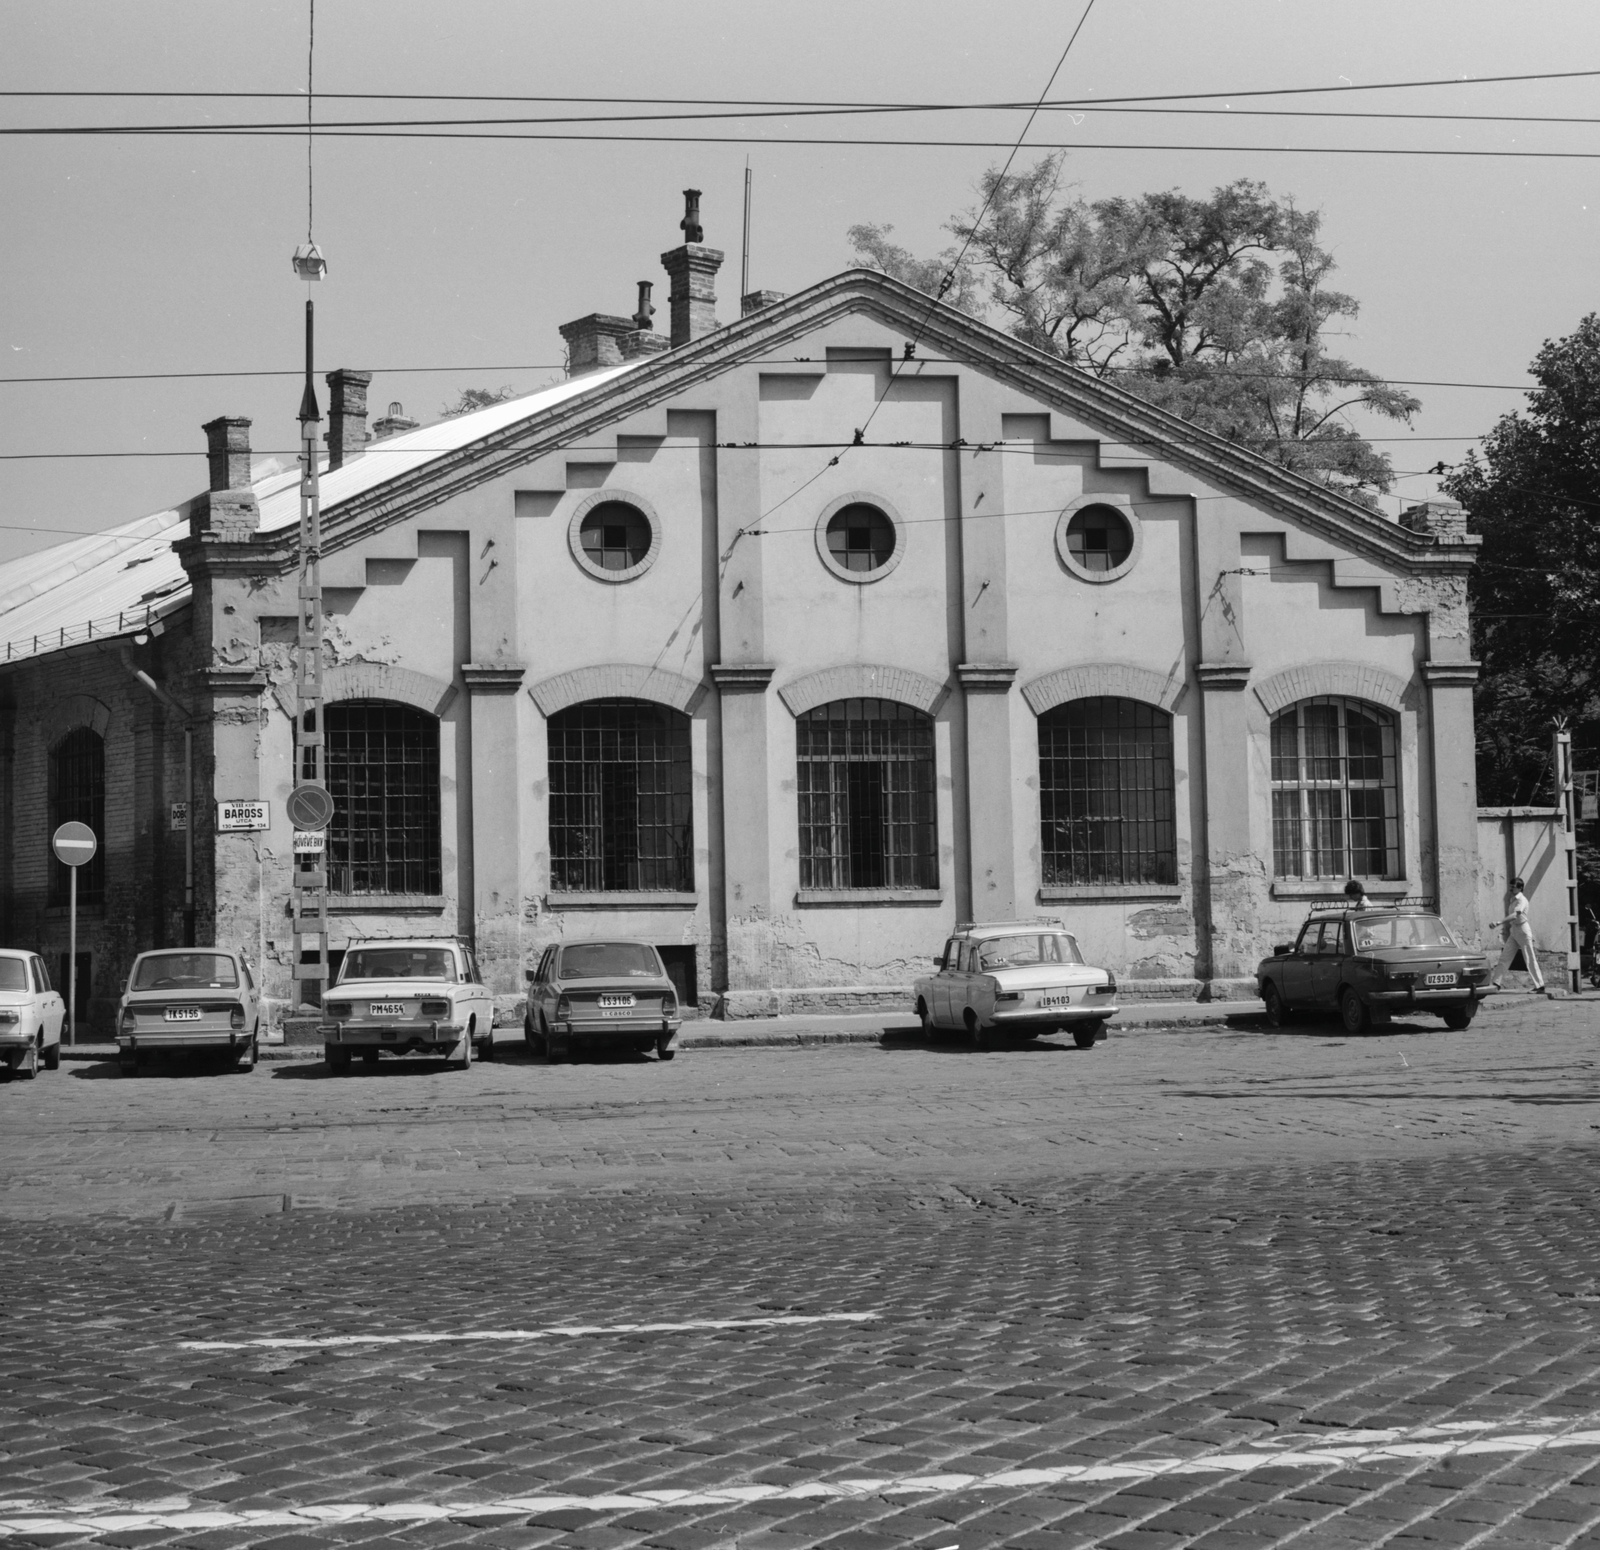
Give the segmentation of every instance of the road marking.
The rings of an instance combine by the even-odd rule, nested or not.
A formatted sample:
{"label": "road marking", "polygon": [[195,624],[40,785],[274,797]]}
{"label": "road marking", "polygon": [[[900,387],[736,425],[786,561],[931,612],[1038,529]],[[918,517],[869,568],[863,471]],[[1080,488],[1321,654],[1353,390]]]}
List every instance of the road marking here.
{"label": "road marking", "polygon": [[1566,1449],[1600,1449],[1600,1429],[1556,1432],[1557,1422],[1528,1421],[1520,1431],[1485,1436],[1482,1422],[1382,1434],[1390,1440],[1301,1449],[1264,1447],[1249,1452],[1217,1453],[1180,1458],[1144,1457],[1111,1463],[1016,1469],[987,1474],[955,1473],[817,1481],[788,1485],[744,1484],[694,1490],[650,1490],[592,1495],[544,1493],[484,1501],[341,1503],[235,1510],[156,1503],[140,1511],[104,1511],[34,1506],[13,1516],[0,1516],[0,1536],[121,1533],[148,1530],[248,1529],[372,1522],[468,1521],[558,1511],[605,1512],[740,1505],[769,1501],[842,1500],[963,1493],[978,1490],[1011,1490],[1060,1484],[1135,1482],[1166,1476],[1246,1475],[1265,1468],[1334,1469],[1389,1460],[1415,1461]]}
{"label": "road marking", "polygon": [[516,1342],[609,1335],[692,1332],[874,1321],[880,1316],[874,1312],[844,1312],[815,1315],[796,1315],[588,1326],[560,1325],[526,1329],[420,1332],[400,1334],[361,1334],[312,1337],[267,1337],[228,1341],[179,1341],[179,1349],[201,1351],[259,1348],[274,1349],[322,1349],[361,1345],[407,1345],[483,1341]]}

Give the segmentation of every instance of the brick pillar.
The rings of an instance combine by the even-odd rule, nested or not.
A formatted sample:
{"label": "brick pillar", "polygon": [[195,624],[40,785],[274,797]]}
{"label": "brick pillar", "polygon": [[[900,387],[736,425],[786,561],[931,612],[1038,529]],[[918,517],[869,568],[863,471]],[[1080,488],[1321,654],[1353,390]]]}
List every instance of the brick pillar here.
{"label": "brick pillar", "polygon": [[368,441],[367,420],[368,409],[367,394],[373,373],[341,368],[326,375],[330,398],[329,427],[326,437],[329,453],[329,470],[336,469],[363,452]]}

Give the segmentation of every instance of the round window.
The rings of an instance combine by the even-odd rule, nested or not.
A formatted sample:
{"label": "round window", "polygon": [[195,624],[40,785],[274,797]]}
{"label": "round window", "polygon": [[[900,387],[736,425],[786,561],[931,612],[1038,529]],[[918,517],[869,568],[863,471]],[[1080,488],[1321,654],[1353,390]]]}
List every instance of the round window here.
{"label": "round window", "polygon": [[642,564],[650,552],[653,537],[650,522],[638,508],[621,501],[610,500],[594,506],[582,517],[578,535],[583,557],[596,569],[610,572],[630,570]]}
{"label": "round window", "polygon": [[842,507],[829,518],[826,525],[826,541],[829,554],[839,569],[850,572],[872,572],[884,567],[894,555],[896,540],[895,525],[881,509],[863,502],[855,502]]}
{"label": "round window", "polygon": [[1068,554],[1082,570],[1097,575],[1116,570],[1127,561],[1134,547],[1133,530],[1124,515],[1113,507],[1102,505],[1089,505],[1075,512],[1066,525],[1065,546]]}

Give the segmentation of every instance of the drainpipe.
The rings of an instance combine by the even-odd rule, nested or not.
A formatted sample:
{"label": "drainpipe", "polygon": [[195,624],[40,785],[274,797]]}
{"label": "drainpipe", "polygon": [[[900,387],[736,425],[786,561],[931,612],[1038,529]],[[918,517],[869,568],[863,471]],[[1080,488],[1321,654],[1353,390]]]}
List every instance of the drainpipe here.
{"label": "drainpipe", "polygon": [[195,820],[193,770],[193,714],[152,677],[134,664],[126,649],[119,648],[120,665],[159,701],[178,716],[183,726],[185,744],[184,773],[186,816],[185,839],[184,910],[184,946],[196,946],[194,839]]}

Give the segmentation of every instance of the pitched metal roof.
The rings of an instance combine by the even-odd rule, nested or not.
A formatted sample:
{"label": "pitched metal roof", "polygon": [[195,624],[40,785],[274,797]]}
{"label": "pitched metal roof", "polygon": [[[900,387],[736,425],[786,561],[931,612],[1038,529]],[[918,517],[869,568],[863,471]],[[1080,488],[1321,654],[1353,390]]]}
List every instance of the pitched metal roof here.
{"label": "pitched metal roof", "polygon": [[[0,565],[0,663],[17,661],[97,640],[131,636],[188,604],[192,588],[172,545],[189,535],[189,502],[93,535],[77,538]],[[592,390],[643,363],[643,358],[373,443],[362,454],[330,473],[323,462],[319,489],[324,507],[332,506]],[[299,521],[299,473],[267,460],[252,483],[260,509],[260,532],[268,533],[294,527]]]}

